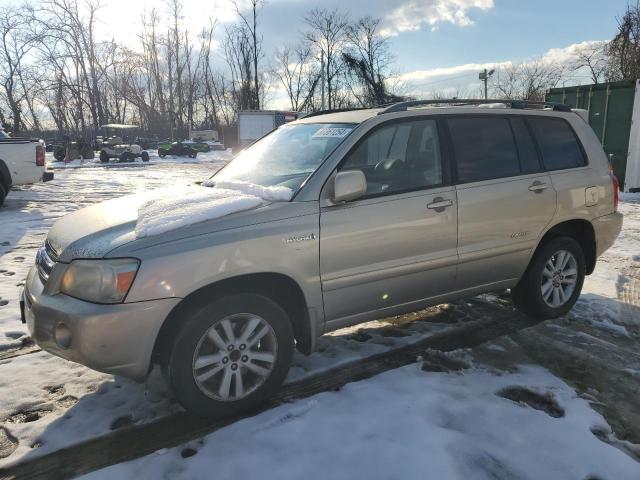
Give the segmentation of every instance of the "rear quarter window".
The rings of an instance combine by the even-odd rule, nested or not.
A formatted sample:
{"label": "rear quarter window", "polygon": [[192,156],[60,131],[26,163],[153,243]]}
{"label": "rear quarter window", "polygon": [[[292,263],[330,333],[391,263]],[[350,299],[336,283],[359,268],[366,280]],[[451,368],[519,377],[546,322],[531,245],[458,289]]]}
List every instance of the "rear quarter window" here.
{"label": "rear quarter window", "polygon": [[566,120],[558,118],[533,117],[528,119],[533,131],[542,154],[543,164],[547,170],[557,170],[581,167],[587,164],[581,147],[573,130]]}

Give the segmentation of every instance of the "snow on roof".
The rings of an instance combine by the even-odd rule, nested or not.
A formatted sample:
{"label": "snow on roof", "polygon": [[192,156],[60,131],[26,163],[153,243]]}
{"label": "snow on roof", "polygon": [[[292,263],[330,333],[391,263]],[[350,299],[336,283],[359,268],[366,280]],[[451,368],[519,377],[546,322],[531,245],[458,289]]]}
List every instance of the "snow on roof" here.
{"label": "snow on roof", "polygon": [[138,216],[135,232],[137,238],[152,236],[193,224],[222,217],[234,213],[255,208],[271,202],[282,201],[289,201],[293,194],[292,190],[284,186],[268,187],[243,182],[233,181],[215,182],[210,181],[203,183],[203,187],[190,186],[171,189],[163,189],[152,191],[145,202],[141,204],[138,210]]}

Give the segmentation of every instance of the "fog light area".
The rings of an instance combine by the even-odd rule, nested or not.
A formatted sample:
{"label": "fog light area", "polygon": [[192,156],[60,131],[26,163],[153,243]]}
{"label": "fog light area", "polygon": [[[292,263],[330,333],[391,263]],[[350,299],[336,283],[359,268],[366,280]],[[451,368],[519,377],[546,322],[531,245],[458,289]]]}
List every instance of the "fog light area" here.
{"label": "fog light area", "polygon": [[63,323],[58,323],[55,328],[54,332],[54,336],[56,343],[60,348],[67,349],[71,346],[72,339],[72,335],[71,331],[67,325]]}

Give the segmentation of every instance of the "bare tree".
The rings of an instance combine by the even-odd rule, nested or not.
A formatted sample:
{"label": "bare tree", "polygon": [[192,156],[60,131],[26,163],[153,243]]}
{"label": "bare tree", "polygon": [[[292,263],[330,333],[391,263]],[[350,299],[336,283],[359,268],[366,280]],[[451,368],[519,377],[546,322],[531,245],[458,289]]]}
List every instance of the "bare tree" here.
{"label": "bare tree", "polygon": [[381,35],[379,31],[381,20],[367,16],[360,19],[354,24],[347,27],[346,34],[349,43],[343,54],[343,60],[347,68],[347,73],[356,80],[359,85],[360,89],[352,89],[355,96],[362,106],[370,106],[383,104],[392,101],[399,101],[400,97],[390,94],[387,83],[387,79],[390,74],[390,66],[393,60],[389,50],[389,39]]}
{"label": "bare tree", "polygon": [[[29,20],[24,9],[10,6],[0,10],[0,74],[1,94],[5,103],[9,108],[11,122],[10,129],[15,133],[30,127],[39,129],[39,122],[34,109],[34,94],[35,84],[32,77],[33,69],[28,62],[28,56],[35,44],[31,31]],[[25,114],[30,115],[31,125],[27,124]],[[3,123],[8,120],[3,114]]]}
{"label": "bare tree", "polygon": [[618,32],[608,46],[607,51],[609,62],[607,76],[609,80],[618,80],[635,79],[640,78],[640,3],[636,3],[635,7],[628,4],[627,9],[622,18],[618,19]]}
{"label": "bare tree", "polygon": [[305,21],[310,30],[305,33],[306,38],[314,47],[317,53],[318,61],[325,67],[323,76],[327,87],[327,104],[329,109],[335,108],[336,104],[340,103],[337,82],[342,69],[342,62],[341,55],[345,45],[347,30],[349,23],[348,15],[341,12],[337,9],[331,10],[315,8],[306,15]]}
{"label": "bare tree", "polygon": [[493,87],[499,96],[510,99],[544,100],[546,90],[555,87],[561,79],[564,73],[564,67],[560,65],[546,62],[541,59],[537,59],[532,61],[515,64],[499,70],[497,72]]}
{"label": "bare tree", "polygon": [[608,59],[607,55],[608,43],[594,42],[580,49],[570,67],[575,71],[578,70],[587,69],[593,83],[599,83],[605,80],[608,69]]}
{"label": "bare tree", "polygon": [[280,81],[289,99],[291,109],[295,111],[306,111],[311,106],[312,100],[320,79],[320,73],[312,61],[313,57],[310,44],[305,44],[296,48],[286,46],[278,51],[275,59],[276,65],[274,71],[275,75]]}
{"label": "bare tree", "polygon": [[251,50],[251,55],[253,66],[253,93],[254,97],[253,101],[255,110],[260,110],[260,87],[259,70],[258,68],[260,59],[262,56],[262,36],[257,33],[258,26],[257,22],[259,9],[264,4],[264,0],[249,0],[250,4],[250,14],[246,15],[241,11],[236,0],[232,0],[235,12],[240,18],[242,23],[248,32],[250,38]]}

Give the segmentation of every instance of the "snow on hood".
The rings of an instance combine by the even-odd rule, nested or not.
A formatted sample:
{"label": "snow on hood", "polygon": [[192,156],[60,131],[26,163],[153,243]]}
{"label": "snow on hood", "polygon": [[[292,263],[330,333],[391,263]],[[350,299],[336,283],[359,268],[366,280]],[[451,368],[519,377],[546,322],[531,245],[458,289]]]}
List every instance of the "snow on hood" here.
{"label": "snow on hood", "polygon": [[218,182],[208,181],[201,184],[207,188],[197,187],[182,187],[171,189],[162,189],[149,192],[149,197],[139,206],[135,233],[137,238],[152,236],[193,224],[222,217],[234,213],[255,208],[271,202],[288,201],[292,198],[293,190],[283,186],[267,187],[240,181],[222,181]]}

